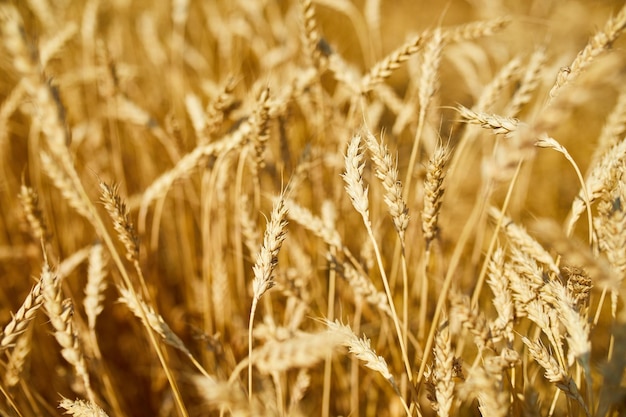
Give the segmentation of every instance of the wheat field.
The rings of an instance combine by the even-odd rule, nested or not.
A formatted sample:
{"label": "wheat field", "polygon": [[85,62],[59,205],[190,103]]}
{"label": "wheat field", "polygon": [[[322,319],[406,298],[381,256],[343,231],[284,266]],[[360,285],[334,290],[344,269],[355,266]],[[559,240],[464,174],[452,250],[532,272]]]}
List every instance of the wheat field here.
{"label": "wheat field", "polygon": [[0,3],[0,380],[1,416],[488,416],[617,416],[626,414],[626,313],[622,281],[626,273],[626,47],[626,6],[621,1],[391,0],[136,0],[6,0]]}

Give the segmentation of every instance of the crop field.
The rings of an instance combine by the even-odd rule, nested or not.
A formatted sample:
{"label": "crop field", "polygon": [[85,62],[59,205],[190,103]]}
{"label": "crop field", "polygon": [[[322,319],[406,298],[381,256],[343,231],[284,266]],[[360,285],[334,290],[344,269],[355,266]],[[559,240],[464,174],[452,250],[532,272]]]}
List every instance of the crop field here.
{"label": "crop field", "polygon": [[406,0],[3,0],[0,9],[0,416],[117,416],[121,417],[266,416],[496,417],[545,416],[605,417],[626,415],[626,317],[624,279],[626,271],[626,7],[622,1]]}

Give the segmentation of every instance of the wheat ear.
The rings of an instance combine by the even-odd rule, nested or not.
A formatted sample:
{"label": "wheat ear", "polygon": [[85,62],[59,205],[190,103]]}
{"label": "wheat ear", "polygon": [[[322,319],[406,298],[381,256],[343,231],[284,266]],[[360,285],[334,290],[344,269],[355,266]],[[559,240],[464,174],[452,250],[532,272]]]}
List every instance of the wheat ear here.
{"label": "wheat ear", "polygon": [[30,355],[32,344],[32,325],[28,325],[24,331],[18,336],[13,344],[13,348],[9,355],[6,367],[4,378],[6,385],[9,388],[15,387],[18,383],[24,380],[22,373],[24,370],[29,353]]}
{"label": "wheat ear", "polygon": [[435,364],[433,370],[433,375],[435,383],[435,397],[437,404],[437,414],[441,417],[449,417],[454,395],[454,381],[453,377],[454,355],[452,349],[449,327],[445,320],[439,326],[440,329],[435,338],[435,346],[433,354]]}
{"label": "wheat ear", "polygon": [[381,253],[373,233],[369,213],[368,189],[365,187],[362,175],[363,170],[365,166],[363,162],[363,154],[360,147],[361,137],[359,134],[353,136],[349,144],[345,158],[345,172],[342,176],[346,184],[345,188],[352,202],[353,206],[361,216],[373,246],[382,280],[391,310],[396,333],[401,349],[405,367],[409,381],[412,381],[412,373],[401,328],[395,307],[388,280],[383,266]]}
{"label": "wheat ear", "polygon": [[249,359],[250,357],[248,372],[248,395],[250,399],[252,395],[252,333],[255,314],[258,302],[264,293],[274,286],[274,280],[273,273],[278,261],[278,254],[286,235],[286,229],[287,223],[286,219],[287,209],[284,203],[284,197],[282,194],[276,203],[275,203],[265,231],[263,243],[259,252],[257,255],[256,262],[253,268],[254,275],[253,286],[253,299],[250,314],[248,339],[249,337]]}
{"label": "wheat ear", "polygon": [[468,123],[477,124],[486,129],[491,129],[494,134],[507,134],[516,130],[519,123],[517,119],[486,113],[485,112],[472,110],[463,106],[459,106],[458,110],[460,114]]}
{"label": "wheat ear", "polygon": [[332,332],[342,336],[342,344],[348,348],[350,353],[363,362],[366,367],[379,373],[389,382],[400,399],[406,412],[409,417],[412,415],[400,393],[393,376],[390,371],[384,358],[378,355],[372,347],[370,341],[367,337],[359,338],[352,330],[349,326],[343,324],[337,320],[333,321],[325,320],[325,323]]}
{"label": "wheat ear", "polygon": [[447,42],[461,42],[474,40],[483,37],[492,35],[503,29],[513,21],[508,17],[502,16],[491,20],[472,22],[447,29],[443,33],[444,40]]}
{"label": "wheat ear", "polygon": [[503,89],[515,80],[521,67],[521,60],[519,57],[515,57],[500,69],[496,75],[488,85],[483,90],[473,108],[474,109],[483,112],[490,111],[494,104],[502,94]]}
{"label": "wheat ear", "polygon": [[540,263],[548,267],[548,269],[558,275],[559,269],[550,253],[538,242],[521,226],[516,223],[509,217],[504,214],[494,206],[489,206],[488,211],[489,215],[495,220],[502,219],[502,226],[501,230],[505,233],[510,243],[524,253],[530,256]]}
{"label": "wheat ear", "polygon": [[600,154],[616,144],[623,138],[626,131],[626,90],[622,90],[618,96],[616,104],[608,117],[603,127],[598,140],[597,150],[595,152],[593,160],[597,159],[596,154]]}
{"label": "wheat ear", "polygon": [[615,40],[619,37],[626,27],[626,6],[625,4],[615,16],[608,19],[602,30],[596,33],[591,39],[585,47],[577,56],[569,67],[562,68],[558,75],[555,83],[550,92],[551,100],[555,99],[564,86],[574,81],[578,76],[582,72],[602,53],[609,49]]}
{"label": "wheat ear", "polygon": [[401,242],[404,242],[404,237],[409,221],[408,208],[402,195],[402,185],[398,178],[398,174],[397,165],[385,144],[379,142],[369,130],[365,130],[365,142],[372,155],[372,160],[376,168],[376,176],[380,179],[385,190],[384,201],[388,208]]}
{"label": "wheat ear", "polygon": [[61,408],[67,411],[63,414],[68,414],[77,417],[108,417],[107,413],[90,400],[89,402],[82,400],[78,399],[74,401],[70,400],[64,397],[59,404],[59,408]]}
{"label": "wheat ear", "polygon": [[578,402],[583,408],[587,416],[590,416],[589,410],[583,399],[575,382],[558,363],[556,360],[540,342],[530,340],[522,335],[522,340],[528,348],[531,355],[545,370],[545,377],[551,382],[555,383],[558,388],[570,398]]}
{"label": "wheat ear", "polygon": [[504,251],[499,247],[493,254],[488,265],[488,276],[487,283],[494,294],[493,303],[498,313],[498,317],[492,325],[492,332],[496,335],[501,335],[506,339],[509,344],[512,344],[514,338],[513,327],[513,322],[515,318],[515,309],[514,304],[509,286],[509,278],[504,269],[505,258]]}
{"label": "wheat ear", "polygon": [[104,292],[106,289],[107,283],[105,279],[107,274],[107,267],[108,257],[102,244],[98,242],[91,247],[89,253],[89,260],[87,278],[87,284],[85,288],[85,297],[83,302],[88,321],[88,326],[91,331],[95,330],[97,316],[102,312],[103,308],[102,303],[104,299]]}
{"label": "wheat ear", "polygon": [[585,182],[578,166],[575,161],[564,146],[554,139],[546,135],[542,135],[536,140],[535,146],[542,148],[550,148],[564,155],[567,161],[571,164],[574,169],[581,186],[582,193],[587,209],[589,233],[589,243],[591,243],[593,239],[593,226],[592,215],[590,205],[590,197],[585,186]]}
{"label": "wheat ear", "polygon": [[[624,186],[622,183],[618,183],[614,190],[606,194],[602,200],[598,205],[598,215],[595,220],[596,230],[598,237],[598,244],[601,252],[605,254],[613,270],[616,275],[616,279],[621,283],[626,276],[626,243],[625,239],[626,223],[626,214],[621,202],[625,200]],[[611,310],[613,318],[616,318],[617,311],[618,295],[618,291],[611,291]]]}
{"label": "wheat ear", "polygon": [[70,299],[63,300],[59,279],[51,272],[47,263],[45,263],[41,275],[41,280],[43,299],[43,304],[51,324],[54,329],[54,335],[57,341],[62,348],[61,353],[65,360],[73,366],[78,377],[82,380],[85,389],[91,402],[95,401],[95,396],[91,389],[90,379],[80,343],[72,321],[73,310],[72,303]]}
{"label": "wheat ear", "polygon": [[396,49],[372,67],[366,75],[362,77],[360,91],[366,93],[372,90],[377,84],[381,83],[386,79],[404,62],[420,50],[425,40],[425,35],[421,34],[416,36]]}
{"label": "wheat ear", "polygon": [[38,195],[34,189],[23,184],[20,187],[19,199],[21,203],[27,220],[34,238],[38,240],[43,247],[45,242],[49,237],[49,233],[44,218],[43,213],[39,205],[39,199]]}
{"label": "wheat ear", "polygon": [[604,191],[610,190],[618,175],[618,171],[620,166],[626,158],[626,140],[621,140],[615,145],[608,149],[593,167],[587,177],[584,184],[577,196],[573,201],[568,222],[566,228],[568,237],[572,233],[576,222],[580,216],[588,207],[587,202],[592,203],[600,197]]}
{"label": "wheat ear", "polygon": [[519,113],[520,109],[530,101],[532,97],[532,93],[537,89],[541,80],[541,74],[547,57],[545,48],[538,48],[530,57],[523,74],[519,87],[508,104],[503,113],[508,116],[515,116]]}
{"label": "wheat ear", "polygon": [[445,178],[445,167],[449,159],[451,154],[446,146],[438,145],[428,163],[426,178],[424,182],[424,194],[422,216],[422,230],[427,249],[438,235],[439,230],[438,225],[438,220],[445,190],[443,183]]}

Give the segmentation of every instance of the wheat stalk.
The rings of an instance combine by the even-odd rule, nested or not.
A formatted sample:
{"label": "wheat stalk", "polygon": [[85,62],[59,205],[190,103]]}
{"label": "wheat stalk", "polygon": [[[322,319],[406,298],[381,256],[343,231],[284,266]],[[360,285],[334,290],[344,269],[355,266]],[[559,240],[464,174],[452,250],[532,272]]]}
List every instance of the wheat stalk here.
{"label": "wheat stalk", "polygon": [[[253,268],[254,278],[252,285],[253,293],[253,299],[250,312],[249,329],[249,357],[252,358],[252,335],[255,312],[258,302],[263,294],[275,285],[273,274],[278,261],[278,254],[286,235],[286,230],[287,223],[285,219],[287,213],[287,209],[284,203],[284,197],[282,194],[274,206],[264,234],[263,243],[260,250],[257,255],[256,262]],[[250,359],[248,374],[248,395],[250,399],[252,395],[252,362]]]}
{"label": "wheat stalk", "polygon": [[360,147],[361,136],[357,134],[353,136],[349,144],[345,158],[345,172],[342,176],[346,184],[345,188],[352,202],[352,205],[361,216],[373,246],[382,280],[391,310],[396,333],[401,349],[405,367],[409,380],[412,380],[412,373],[400,324],[396,311],[388,279],[382,264],[382,260],[379,248],[373,233],[369,213],[368,189],[365,187],[362,175],[365,165],[362,161],[363,157]]}
{"label": "wheat stalk", "polygon": [[90,401],[95,402],[95,397],[91,387],[90,379],[87,366],[76,330],[72,319],[73,311],[72,301],[68,299],[63,300],[59,279],[51,272],[47,263],[42,268],[41,281],[44,307],[54,331],[55,338],[61,347],[61,353],[65,360],[73,366],[78,377],[82,380],[85,390],[89,397]]}
{"label": "wheat stalk", "polygon": [[589,410],[583,399],[575,382],[557,362],[554,358],[540,342],[530,340],[522,335],[522,340],[528,348],[531,355],[545,370],[545,377],[551,382],[555,383],[556,386],[569,397],[578,402],[584,410],[587,416],[590,415]]}

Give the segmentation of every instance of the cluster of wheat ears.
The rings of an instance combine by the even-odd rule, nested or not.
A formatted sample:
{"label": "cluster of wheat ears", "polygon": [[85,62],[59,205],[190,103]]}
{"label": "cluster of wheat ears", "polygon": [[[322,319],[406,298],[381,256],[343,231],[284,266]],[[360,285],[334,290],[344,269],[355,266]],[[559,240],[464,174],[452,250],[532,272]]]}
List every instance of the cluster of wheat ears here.
{"label": "cluster of wheat ears", "polygon": [[274,416],[605,416],[626,413],[626,313],[622,281],[626,273],[626,62],[620,35],[626,28],[626,8],[621,1],[451,2],[315,0],[157,1],[103,0],[18,0],[0,3],[0,376],[1,416],[192,416],[199,415]]}

